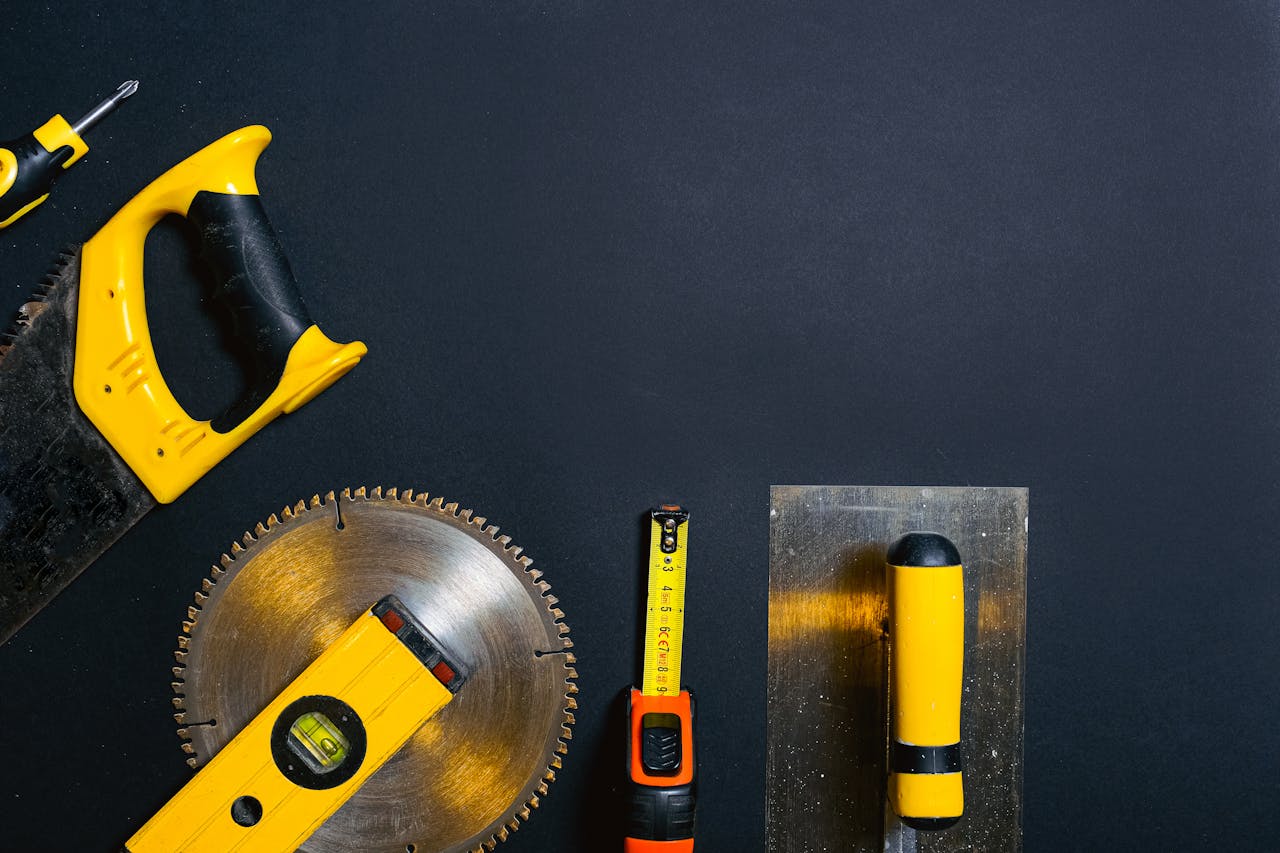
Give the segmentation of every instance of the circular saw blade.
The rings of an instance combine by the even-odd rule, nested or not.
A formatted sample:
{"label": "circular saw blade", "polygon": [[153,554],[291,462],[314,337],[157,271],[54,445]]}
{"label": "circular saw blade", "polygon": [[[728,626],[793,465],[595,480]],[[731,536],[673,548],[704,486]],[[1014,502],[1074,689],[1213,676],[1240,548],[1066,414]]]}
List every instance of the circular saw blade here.
{"label": "circular saw blade", "polygon": [[363,488],[300,503],[261,523],[215,565],[184,622],[174,670],[178,731],[193,768],[205,763],[264,708],[365,610],[385,594],[396,594],[445,647],[472,668],[473,675],[454,700],[433,717],[306,842],[302,851],[371,851],[433,853],[491,850],[537,808],[566,751],[576,706],[572,646],[558,603],[527,558],[483,518],[425,494]]}

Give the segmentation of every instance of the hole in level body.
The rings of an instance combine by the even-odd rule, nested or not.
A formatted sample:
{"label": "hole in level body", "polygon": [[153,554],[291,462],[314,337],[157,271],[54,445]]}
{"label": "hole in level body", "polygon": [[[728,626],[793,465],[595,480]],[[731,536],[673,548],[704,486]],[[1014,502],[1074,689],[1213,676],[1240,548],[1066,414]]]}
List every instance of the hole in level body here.
{"label": "hole in level body", "polygon": [[263,809],[261,803],[254,797],[245,795],[238,798],[233,802],[231,809],[232,818],[239,826],[250,827],[256,825],[261,819],[263,815]]}

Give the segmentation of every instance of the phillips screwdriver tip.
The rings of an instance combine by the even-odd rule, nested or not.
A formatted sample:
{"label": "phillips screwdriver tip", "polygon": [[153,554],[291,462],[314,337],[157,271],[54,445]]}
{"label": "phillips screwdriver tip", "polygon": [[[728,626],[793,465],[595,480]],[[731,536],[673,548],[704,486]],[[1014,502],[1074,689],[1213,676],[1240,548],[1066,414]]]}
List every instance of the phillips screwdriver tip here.
{"label": "phillips screwdriver tip", "polygon": [[134,94],[137,90],[139,83],[135,80],[130,80],[123,83],[106,99],[100,103],[73,125],[74,132],[81,135],[93,127],[115,108],[120,102]]}
{"label": "phillips screwdriver tip", "polygon": [[81,137],[115,109],[122,101],[135,93],[139,85],[138,80],[126,80],[110,95],[70,126],[62,115],[56,115],[29,136],[17,141],[20,145],[0,141],[0,154],[9,159],[0,158],[0,229],[5,228],[45,200],[58,176],[87,152],[88,147]]}

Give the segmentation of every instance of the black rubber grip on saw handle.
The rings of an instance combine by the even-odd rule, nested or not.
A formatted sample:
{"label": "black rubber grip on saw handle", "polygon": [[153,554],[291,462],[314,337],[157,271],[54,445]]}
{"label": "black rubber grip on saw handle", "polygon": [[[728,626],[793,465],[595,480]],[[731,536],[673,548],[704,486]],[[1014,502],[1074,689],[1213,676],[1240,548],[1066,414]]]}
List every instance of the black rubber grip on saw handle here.
{"label": "black rubber grip on saw handle", "polygon": [[229,311],[232,331],[245,348],[250,361],[249,389],[236,403],[210,423],[214,431],[226,434],[256,411],[278,386],[295,343],[313,323],[302,299],[298,284],[258,195],[227,194],[202,191],[196,194],[186,217],[200,230],[201,256],[212,266],[217,281],[212,297]]}

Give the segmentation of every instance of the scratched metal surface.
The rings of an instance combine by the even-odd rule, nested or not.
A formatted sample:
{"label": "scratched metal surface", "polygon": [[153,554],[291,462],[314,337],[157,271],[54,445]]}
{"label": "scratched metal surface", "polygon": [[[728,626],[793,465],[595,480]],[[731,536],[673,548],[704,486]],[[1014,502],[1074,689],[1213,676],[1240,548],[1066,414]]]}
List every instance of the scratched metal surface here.
{"label": "scratched metal surface", "polygon": [[79,253],[63,256],[61,269],[47,278],[45,291],[22,306],[15,336],[0,335],[0,643],[4,642],[156,504],[154,498],[77,406],[72,386],[79,262]]}
{"label": "scratched metal surface", "polygon": [[[1025,652],[1025,601],[1028,492],[1020,488],[813,486],[776,486],[771,489],[766,834],[770,853],[816,853],[822,851],[949,853],[953,851],[1020,851]],[[885,805],[887,742],[887,615],[884,555],[889,542],[911,529],[943,532],[957,544],[965,563],[966,638],[962,733],[966,805],[964,818],[951,830],[920,834],[902,825]]]}

